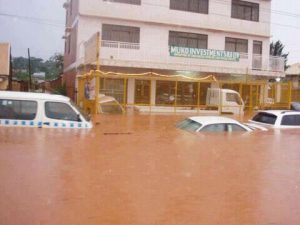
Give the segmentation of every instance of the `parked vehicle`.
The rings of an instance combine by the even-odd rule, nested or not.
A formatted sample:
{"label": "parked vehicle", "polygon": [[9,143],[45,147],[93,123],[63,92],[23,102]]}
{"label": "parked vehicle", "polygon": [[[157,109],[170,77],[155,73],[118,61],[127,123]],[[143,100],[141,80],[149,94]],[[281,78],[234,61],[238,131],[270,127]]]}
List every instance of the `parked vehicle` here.
{"label": "parked vehicle", "polygon": [[121,114],[125,112],[124,108],[120,105],[120,104],[115,98],[110,96],[106,96],[101,94],[100,96],[99,105],[99,113],[108,114]]}
{"label": "parked vehicle", "polygon": [[276,128],[300,128],[300,112],[287,110],[289,111],[279,110],[268,110],[264,111],[260,111],[249,121],[252,123],[262,125],[267,127]]}
{"label": "parked vehicle", "polygon": [[291,105],[291,110],[293,110],[300,111],[300,102],[292,102]]}
{"label": "parked vehicle", "polygon": [[220,109],[218,110],[222,113],[243,114],[244,112],[244,107],[245,105],[239,93],[233,90],[228,89],[212,88],[208,88],[207,93],[206,99],[206,103],[207,107],[212,107],[210,108],[216,107]]}
{"label": "parked vehicle", "polygon": [[268,129],[258,126],[252,126],[247,124],[243,124],[233,119],[225,117],[215,116],[199,116],[197,117],[190,117],[186,119],[179,123],[176,127],[187,131],[194,132],[247,132],[252,131],[257,129],[266,131]]}
{"label": "parked vehicle", "polygon": [[51,128],[92,128],[92,124],[88,116],[81,112],[77,106],[67,97],[58,95],[45,94],[39,93],[28,93],[18,92],[0,91],[0,126],[28,127]]}

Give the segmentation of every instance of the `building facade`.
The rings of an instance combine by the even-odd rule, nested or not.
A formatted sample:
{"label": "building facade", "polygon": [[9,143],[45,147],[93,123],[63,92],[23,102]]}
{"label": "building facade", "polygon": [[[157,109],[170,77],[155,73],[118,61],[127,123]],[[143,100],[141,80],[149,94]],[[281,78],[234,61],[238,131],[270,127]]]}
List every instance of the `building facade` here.
{"label": "building facade", "polygon": [[[190,76],[196,78],[212,75],[219,80],[243,80],[247,79],[258,80],[275,78],[284,76],[284,60],[279,57],[273,57],[269,56],[271,12],[271,0],[250,0],[246,1],[234,0],[69,0],[63,5],[66,9],[65,62],[65,78],[70,96],[74,98],[76,94],[76,75],[82,73],[84,61],[84,46],[86,41],[98,31],[101,35],[100,56],[101,70],[119,73],[143,73],[150,72],[162,74]],[[173,80],[146,79],[128,79],[125,83],[121,80],[115,79],[103,79],[100,92],[113,95],[120,100],[132,104],[150,104],[155,105],[166,102],[163,97],[172,94],[176,90],[181,88],[183,92],[192,93],[195,88],[192,83],[175,87]],[[114,93],[123,91],[125,85],[127,92],[125,101],[123,96],[118,96]]]}
{"label": "building facade", "polygon": [[7,43],[0,43],[0,90],[7,90],[9,82],[10,64],[10,45]]}

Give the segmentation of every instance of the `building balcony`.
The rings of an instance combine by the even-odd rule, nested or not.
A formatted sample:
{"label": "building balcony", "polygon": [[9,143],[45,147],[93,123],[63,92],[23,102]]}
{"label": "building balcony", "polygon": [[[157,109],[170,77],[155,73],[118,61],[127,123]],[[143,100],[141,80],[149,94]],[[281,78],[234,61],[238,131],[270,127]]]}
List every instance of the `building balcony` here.
{"label": "building balcony", "polygon": [[[198,49],[198,51],[205,51],[203,52],[211,51],[213,52],[212,57],[200,58],[177,56],[179,55],[171,56],[170,47],[162,48],[148,48],[136,43],[129,43],[109,41],[101,41],[100,57],[101,65],[108,66],[126,67],[151,69],[174,70],[197,71],[195,72],[211,73],[248,75],[269,76],[274,76],[279,77],[284,76],[284,58],[278,57],[244,54],[214,50]],[[230,56],[235,56],[238,58],[224,58],[218,54],[226,54]]]}

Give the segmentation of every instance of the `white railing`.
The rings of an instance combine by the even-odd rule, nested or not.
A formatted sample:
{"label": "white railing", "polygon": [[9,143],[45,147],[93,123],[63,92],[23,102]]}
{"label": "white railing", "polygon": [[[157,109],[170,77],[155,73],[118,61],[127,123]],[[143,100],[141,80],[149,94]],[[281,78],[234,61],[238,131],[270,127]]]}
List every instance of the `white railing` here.
{"label": "white railing", "polygon": [[252,60],[252,69],[255,70],[259,70],[277,72],[284,72],[284,67],[285,63],[284,62],[284,58],[282,57],[273,56],[269,56],[269,58],[264,57],[261,55],[253,55]]}
{"label": "white railing", "polygon": [[271,56],[267,57],[262,57],[262,55],[254,55],[252,56],[246,53],[241,53],[239,62],[221,61],[216,62],[216,60],[211,60],[194,58],[174,57],[170,56],[168,48],[162,48],[142,49],[139,43],[130,43],[110,41],[103,40],[101,43],[102,49],[101,57],[104,59],[116,60],[132,62],[143,63],[150,63],[162,65],[165,64],[172,65],[170,64],[179,65],[190,66],[213,67],[217,67],[229,69],[248,69],[275,72],[284,72],[284,58],[280,57],[275,57]]}
{"label": "white railing", "polygon": [[131,49],[135,49],[136,50],[140,49],[140,44],[138,43],[119,42],[113,41],[108,41],[104,40],[101,42],[101,46],[103,47],[112,48]]}

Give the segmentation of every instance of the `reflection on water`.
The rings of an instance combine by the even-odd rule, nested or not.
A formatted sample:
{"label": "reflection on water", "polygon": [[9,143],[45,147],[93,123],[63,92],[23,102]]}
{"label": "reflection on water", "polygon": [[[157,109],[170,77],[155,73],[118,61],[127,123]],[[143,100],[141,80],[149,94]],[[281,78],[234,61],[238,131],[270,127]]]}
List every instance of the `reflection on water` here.
{"label": "reflection on water", "polygon": [[20,224],[24,225],[41,224],[123,224],[153,225],[246,224],[298,224],[300,212],[300,161],[299,140],[300,130],[292,130],[226,134],[195,134],[174,128],[174,124],[186,117],[181,115],[119,115],[105,116],[94,118],[97,124],[91,131],[82,131],[51,129],[0,128],[0,224]]}

